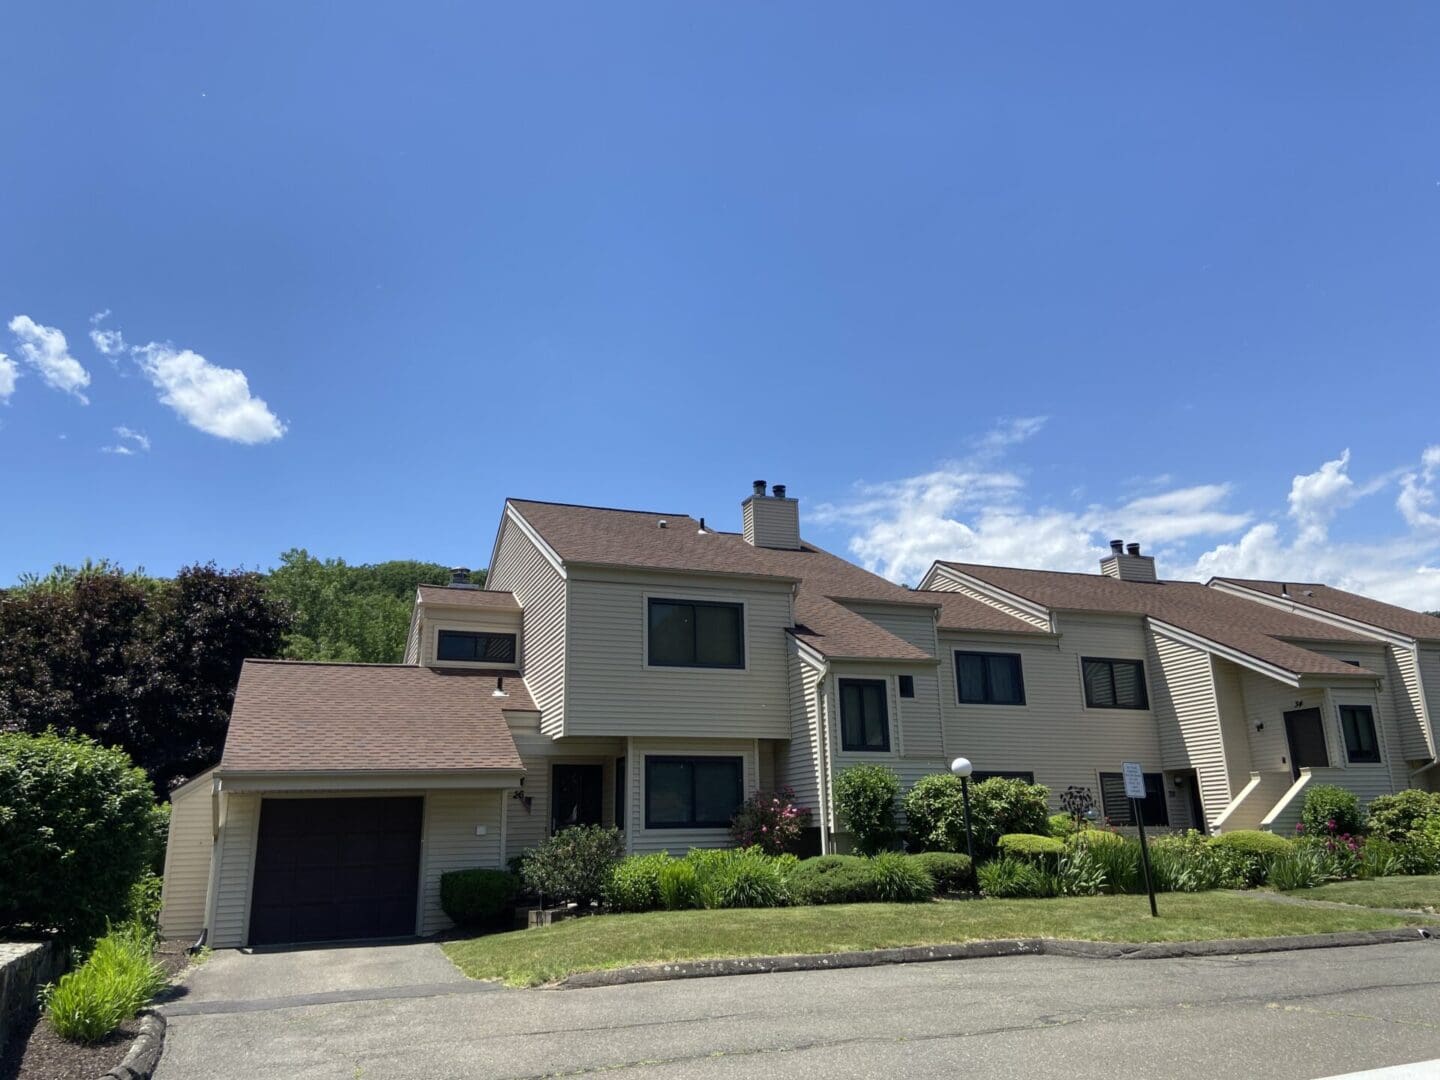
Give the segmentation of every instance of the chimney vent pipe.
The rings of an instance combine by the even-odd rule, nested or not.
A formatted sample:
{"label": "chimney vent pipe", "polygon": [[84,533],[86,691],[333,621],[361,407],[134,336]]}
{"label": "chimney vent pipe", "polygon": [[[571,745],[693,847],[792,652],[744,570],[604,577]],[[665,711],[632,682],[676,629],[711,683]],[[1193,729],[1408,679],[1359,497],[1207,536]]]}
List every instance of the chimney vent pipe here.
{"label": "chimney vent pipe", "polygon": [[1123,554],[1124,544],[1123,540],[1117,539],[1110,540],[1110,547],[1112,554],[1117,555]]}
{"label": "chimney vent pipe", "polygon": [[755,480],[753,483],[753,492],[755,496],[765,497],[766,493],[766,487],[767,485],[765,480]]}
{"label": "chimney vent pipe", "polygon": [[786,498],[786,485],[782,484],[777,484],[773,486],[772,493],[775,498]]}
{"label": "chimney vent pipe", "polygon": [[1128,544],[1126,549],[1129,555],[1134,556],[1139,556],[1141,553],[1141,547],[1139,543],[1131,542],[1133,543]]}
{"label": "chimney vent pipe", "polygon": [[450,586],[468,586],[470,583],[470,572],[469,568],[461,567],[455,567],[450,570],[451,576]]}

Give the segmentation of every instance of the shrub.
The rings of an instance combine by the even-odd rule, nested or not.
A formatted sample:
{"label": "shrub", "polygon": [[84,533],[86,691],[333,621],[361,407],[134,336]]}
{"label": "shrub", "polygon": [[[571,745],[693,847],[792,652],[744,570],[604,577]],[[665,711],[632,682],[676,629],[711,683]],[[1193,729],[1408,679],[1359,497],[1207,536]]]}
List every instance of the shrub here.
{"label": "shrub", "polygon": [[640,912],[654,910],[661,906],[660,875],[665,865],[672,861],[667,852],[628,857],[615,865],[605,886],[603,896],[608,909],[619,912]]}
{"label": "shrub", "polygon": [[441,874],[440,889],[440,905],[445,914],[457,925],[463,927],[481,927],[492,926],[502,921],[507,911],[513,904],[519,889],[519,883],[513,874],[498,869],[474,868]]}
{"label": "shrub", "polygon": [[935,851],[908,856],[912,861],[926,870],[931,876],[937,893],[957,893],[971,890],[974,886],[974,874],[971,860],[963,854]]}
{"label": "shrub", "polygon": [[758,849],[752,848],[729,852],[730,858],[709,861],[709,873],[699,875],[707,906],[723,908],[756,908],[781,906],[789,902],[789,892],[778,862]]}
{"label": "shrub", "polygon": [[103,747],[88,738],[64,737],[51,732],[42,735],[0,734],[0,883],[0,930],[22,927],[56,930],[69,941],[91,940],[125,917],[131,886],[141,878],[152,860],[157,811],[150,782],[122,751]]}
{"label": "shrub", "polygon": [[885,852],[874,857],[870,862],[869,871],[873,879],[875,899],[884,902],[917,902],[933,899],[935,892],[935,882],[927,869],[909,857],[895,852]]}
{"label": "shrub", "polygon": [[151,959],[153,938],[135,923],[110,931],[100,939],[83,965],[62,977],[57,984],[47,988],[44,995],[46,1013],[57,1034],[72,1041],[91,1043],[102,1039],[123,1022],[136,1014],[167,982],[163,969]]}
{"label": "shrub", "polygon": [[871,855],[885,848],[896,835],[895,808],[900,789],[898,775],[887,766],[862,764],[849,767],[838,774],[834,782],[835,804],[840,820],[850,832],[859,850]]}
{"label": "shrub", "polygon": [[1315,836],[1353,835],[1362,832],[1364,823],[1358,798],[1353,792],[1337,786],[1324,784],[1307,787],[1301,817],[1304,835]]}
{"label": "shrub", "polygon": [[152,938],[158,936],[160,915],[162,908],[163,879],[155,874],[147,871],[142,877],[132,884],[127,903],[127,920],[135,925]]}
{"label": "shrub", "polygon": [[736,812],[730,826],[730,837],[742,847],[758,847],[768,854],[776,855],[797,850],[801,842],[804,830],[810,826],[812,817],[811,810],[795,805],[793,790],[787,787],[774,792],[757,792],[744,802]]}
{"label": "shrub", "polygon": [[1416,789],[1409,789],[1398,793],[1376,797],[1369,805],[1368,830],[1372,836],[1378,835],[1390,840],[1403,840],[1412,833],[1421,830],[1430,819],[1440,819],[1440,792],[1429,792]]}
{"label": "shrub", "polygon": [[623,842],[619,830],[607,827],[590,825],[566,828],[525,853],[522,859],[521,870],[525,885],[543,898],[586,906],[602,897],[613,867],[622,854]]}
{"label": "shrub", "polygon": [[1067,850],[1063,841],[1047,836],[1020,833],[1001,835],[997,845],[998,850],[1006,855],[1025,858],[1042,863],[1056,859]]}
{"label": "shrub", "polygon": [[1217,853],[1209,847],[1205,836],[1192,829],[1183,834],[1158,837],[1149,844],[1153,881],[1158,891],[1194,892],[1217,888],[1224,881],[1224,870]]}
{"label": "shrub", "polygon": [[1068,838],[1077,831],[1076,819],[1067,813],[1052,814],[1048,819],[1047,833],[1052,837],[1063,840]]}
{"label": "shrub", "polygon": [[797,902],[808,904],[850,903],[872,901],[876,896],[876,882],[867,859],[851,855],[826,855],[800,861],[791,874],[789,880],[790,889]]}
{"label": "shrub", "polygon": [[1310,846],[1295,846],[1290,851],[1270,857],[1266,864],[1265,874],[1267,883],[1282,891],[1313,887],[1322,883],[1328,878],[1325,856],[1321,850]]}
{"label": "shrub", "polygon": [[912,846],[921,851],[964,852],[966,845],[962,786],[959,778],[949,773],[926,775],[916,782],[905,796],[904,803],[909,839]]}
{"label": "shrub", "polygon": [[665,910],[685,910],[704,907],[704,896],[693,863],[681,860],[671,860],[660,868],[658,880],[660,902]]}
{"label": "shrub", "polygon": [[1355,876],[1362,878],[1382,877],[1410,873],[1426,873],[1429,869],[1411,870],[1411,845],[1384,837],[1371,835],[1360,846],[1358,864],[1355,869]]}
{"label": "shrub", "polygon": [[1043,835],[1048,829],[1048,788],[1016,779],[994,777],[974,785],[971,792],[972,827],[977,855],[993,852],[1001,836],[1016,833]]}
{"label": "shrub", "polygon": [[1290,853],[1294,846],[1290,841],[1270,833],[1257,830],[1235,830],[1211,838],[1207,844],[1215,854],[1219,863],[1222,886],[1233,888],[1255,887],[1265,881],[1268,861],[1272,858]]}
{"label": "shrub", "polygon": [[1032,862],[1003,855],[979,866],[977,873],[980,889],[983,895],[994,898],[1026,898],[1052,896],[1058,891],[1058,880],[1046,874]]}

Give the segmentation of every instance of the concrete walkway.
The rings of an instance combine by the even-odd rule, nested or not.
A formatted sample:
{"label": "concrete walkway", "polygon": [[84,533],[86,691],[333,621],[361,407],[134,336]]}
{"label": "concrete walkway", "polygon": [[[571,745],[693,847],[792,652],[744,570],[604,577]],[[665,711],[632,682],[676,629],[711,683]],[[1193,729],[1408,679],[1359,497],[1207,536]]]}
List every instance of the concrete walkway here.
{"label": "concrete walkway", "polygon": [[[619,1075],[652,1078],[942,1078],[978,1076],[1024,1080],[1191,1080],[1214,1075],[1300,1080],[1432,1060],[1440,1054],[1440,945],[1417,943],[1246,956],[1144,961],[1092,961],[1050,955],[834,971],[728,977],[586,990],[462,991],[452,975],[438,979],[444,959],[433,946],[405,946],[395,954],[291,953],[289,962],[225,953],[190,980],[209,1001],[273,989],[256,983],[260,962],[277,963],[291,998],[314,994],[325,979],[315,973],[335,963],[348,981],[361,963],[389,985],[371,987],[372,998],[287,1006],[265,997],[267,1008],[173,1015],[158,1080],[379,1080]],[[405,982],[441,988],[428,996],[400,997]]]}

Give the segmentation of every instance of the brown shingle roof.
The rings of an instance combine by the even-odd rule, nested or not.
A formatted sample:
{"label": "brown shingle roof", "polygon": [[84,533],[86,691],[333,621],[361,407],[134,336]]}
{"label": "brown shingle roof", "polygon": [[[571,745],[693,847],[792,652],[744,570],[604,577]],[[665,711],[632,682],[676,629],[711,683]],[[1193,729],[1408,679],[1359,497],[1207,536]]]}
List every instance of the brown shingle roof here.
{"label": "brown shingle roof", "polygon": [[917,591],[916,595],[932,598],[942,606],[938,622],[939,630],[1046,634],[1040,627],[1009,615],[990,605],[960,593],[932,591]]}
{"label": "brown shingle roof", "polygon": [[[247,660],[242,668],[221,763],[222,773],[247,772],[523,770],[502,710],[533,710],[535,705],[517,673],[463,672],[399,665],[334,664]],[[506,698],[494,697],[498,676],[503,676]]]}
{"label": "brown shingle roof", "polygon": [[945,562],[946,566],[1051,609],[1143,615],[1175,626],[1295,674],[1336,675],[1374,674],[1298,646],[1292,641],[1367,642],[1361,635],[1224,593],[1193,582],[1164,581],[1152,583],[1125,582],[1104,575],[1034,570]]}
{"label": "brown shingle roof", "polygon": [[511,592],[478,588],[463,588],[427,585],[419,585],[418,590],[420,601],[429,604],[517,611],[521,608]]}
{"label": "brown shingle roof", "polygon": [[1300,607],[1309,607],[1351,619],[1386,630],[1420,639],[1440,640],[1440,618],[1321,584],[1230,578],[1213,579],[1229,583],[1280,598],[1283,592],[1288,600]]}
{"label": "brown shingle roof", "polygon": [[904,588],[807,543],[795,551],[753,547],[739,534],[709,529],[701,534],[699,521],[687,515],[600,508],[510,499],[510,503],[566,563],[762,577],[797,584],[795,635],[828,657],[917,660],[929,659],[929,655],[836,602],[836,598],[865,602],[937,607],[930,597]]}

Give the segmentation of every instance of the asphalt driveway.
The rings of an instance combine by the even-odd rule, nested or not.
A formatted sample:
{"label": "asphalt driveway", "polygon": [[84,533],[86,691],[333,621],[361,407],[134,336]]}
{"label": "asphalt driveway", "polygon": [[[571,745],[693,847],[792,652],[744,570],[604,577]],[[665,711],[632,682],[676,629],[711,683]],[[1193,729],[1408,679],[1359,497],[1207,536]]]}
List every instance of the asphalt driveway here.
{"label": "asphalt driveway", "polygon": [[[174,1003],[159,1080],[251,1080],[258,1076],[318,1080],[521,1077],[615,1073],[647,1077],[945,1077],[1156,1079],[1225,1075],[1301,1080],[1440,1058],[1440,946],[1429,942],[1235,957],[1098,961],[1040,956],[653,983],[588,990],[497,991],[459,977],[433,944],[255,954],[219,953],[189,979],[191,993]],[[1436,1075],[1434,1063],[1408,1076]]]}

